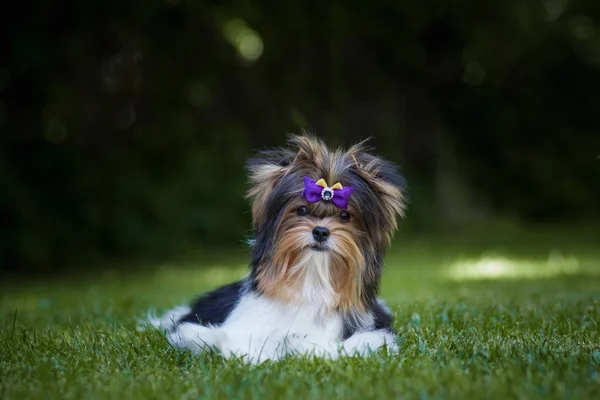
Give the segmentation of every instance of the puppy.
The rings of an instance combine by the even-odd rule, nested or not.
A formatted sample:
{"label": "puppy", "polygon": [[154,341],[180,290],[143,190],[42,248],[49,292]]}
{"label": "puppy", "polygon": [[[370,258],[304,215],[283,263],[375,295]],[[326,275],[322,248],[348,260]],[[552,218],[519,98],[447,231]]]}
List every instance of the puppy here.
{"label": "puppy", "polygon": [[151,325],[164,330],[170,343],[177,348],[190,350],[195,353],[214,351],[225,357],[237,357],[251,363],[282,359],[289,355],[326,357],[332,359],[342,356],[365,356],[382,348],[392,352],[398,351],[396,336],[392,328],[392,314],[382,301],[377,298],[385,253],[397,228],[397,219],[403,216],[405,208],[404,180],[393,164],[369,153],[362,142],[348,149],[328,149],[322,141],[312,136],[291,136],[287,148],[262,152],[248,162],[250,185],[248,196],[251,204],[254,233],[249,271],[246,277],[196,298],[190,305],[176,308],[160,318],[150,318]]}

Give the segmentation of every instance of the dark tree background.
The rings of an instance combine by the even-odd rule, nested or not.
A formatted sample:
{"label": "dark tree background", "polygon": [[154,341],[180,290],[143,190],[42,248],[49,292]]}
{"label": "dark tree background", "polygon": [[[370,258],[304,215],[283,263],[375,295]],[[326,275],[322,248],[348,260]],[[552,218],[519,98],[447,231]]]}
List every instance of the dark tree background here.
{"label": "dark tree background", "polygon": [[245,192],[244,161],[255,149],[283,144],[287,133],[310,129],[334,145],[347,145],[368,136],[381,154],[399,163],[410,184],[410,211],[403,229],[418,232],[505,219],[525,224],[576,223],[600,220],[600,2],[595,0],[365,1],[36,0],[5,5],[0,17],[0,269],[6,271],[53,270],[112,257],[127,258],[167,257],[198,248],[239,244],[250,228]]}

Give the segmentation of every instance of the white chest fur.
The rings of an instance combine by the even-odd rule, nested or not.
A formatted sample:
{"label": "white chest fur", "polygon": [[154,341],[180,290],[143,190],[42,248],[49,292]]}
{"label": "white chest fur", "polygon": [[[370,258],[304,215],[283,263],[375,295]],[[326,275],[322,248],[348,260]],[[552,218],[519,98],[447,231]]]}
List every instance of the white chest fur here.
{"label": "white chest fur", "polygon": [[298,280],[300,284],[300,289],[296,296],[299,303],[311,305],[313,307],[331,307],[334,303],[336,294],[331,284],[330,275],[330,265],[331,261],[329,255],[324,252],[312,251],[306,253],[299,263],[292,268],[292,273]]}
{"label": "white chest fur", "polygon": [[278,359],[286,354],[295,353],[307,354],[313,352],[318,356],[336,350],[336,343],[340,342],[342,330],[342,320],[339,315],[331,313],[323,313],[321,309],[311,304],[299,305],[292,305],[281,303],[256,295],[249,295],[242,298],[240,302],[223,325],[218,328],[222,335],[219,347],[222,353],[233,355],[247,355],[261,358]]}

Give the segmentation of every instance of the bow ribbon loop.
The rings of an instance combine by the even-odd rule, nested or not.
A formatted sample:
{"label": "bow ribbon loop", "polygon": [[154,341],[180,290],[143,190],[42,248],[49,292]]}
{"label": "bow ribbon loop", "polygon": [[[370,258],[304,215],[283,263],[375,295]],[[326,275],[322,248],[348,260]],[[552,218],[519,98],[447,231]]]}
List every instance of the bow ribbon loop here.
{"label": "bow ribbon loop", "polygon": [[304,176],[304,183],[305,185],[303,195],[308,203],[314,203],[318,201],[331,201],[338,209],[347,209],[350,196],[354,189],[353,187],[347,187],[345,188],[338,182],[331,186],[328,186],[327,182],[323,179],[316,181]]}

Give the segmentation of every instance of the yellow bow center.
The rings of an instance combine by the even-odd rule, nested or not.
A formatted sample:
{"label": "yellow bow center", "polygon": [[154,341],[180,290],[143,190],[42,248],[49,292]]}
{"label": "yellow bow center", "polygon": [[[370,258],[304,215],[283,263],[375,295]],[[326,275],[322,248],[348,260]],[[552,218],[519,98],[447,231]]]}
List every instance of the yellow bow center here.
{"label": "yellow bow center", "polygon": [[[327,188],[328,186],[325,180],[323,179],[319,179],[315,184],[324,188]],[[330,189],[339,190],[343,189],[343,186],[338,182],[331,186]]]}

